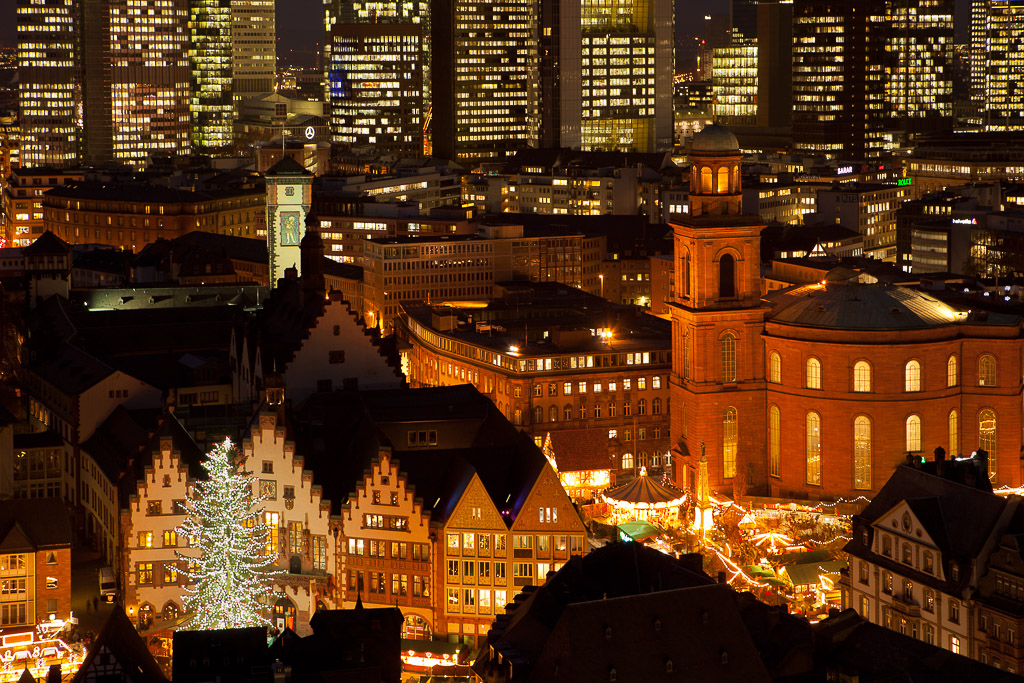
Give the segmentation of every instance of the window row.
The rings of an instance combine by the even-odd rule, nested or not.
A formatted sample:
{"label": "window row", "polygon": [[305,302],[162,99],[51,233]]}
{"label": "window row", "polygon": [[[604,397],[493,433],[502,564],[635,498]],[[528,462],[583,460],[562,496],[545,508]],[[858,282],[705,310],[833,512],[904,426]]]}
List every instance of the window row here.
{"label": "window row", "polygon": [[[871,363],[865,360],[860,360],[854,363],[852,375],[852,391],[857,392],[873,392],[873,369]],[[725,382],[735,381],[735,339],[730,333],[721,339],[722,377]],[[919,360],[911,359],[905,363],[903,387],[904,392],[922,392],[922,366]],[[978,386],[987,387],[996,386],[996,361],[993,355],[985,354],[978,359]],[[822,367],[820,359],[812,357],[805,360],[804,377],[804,387],[811,389],[822,389]],[[770,383],[781,384],[781,355],[774,351],[769,354],[768,367],[768,379]],[[946,364],[946,387],[955,387],[959,385],[958,362],[957,357],[954,353],[948,357]]]}
{"label": "window row", "polygon": [[[589,386],[593,393],[601,393],[605,391],[612,393],[617,392],[620,386],[625,391],[631,391],[633,387],[633,378],[624,378],[620,380],[611,380],[606,382],[568,381],[561,382],[561,395],[573,395],[574,385],[578,394],[587,394]],[[547,387],[547,397],[559,396],[559,387],[557,382],[548,382]],[[636,389],[642,391],[648,389],[648,382],[646,377],[637,377],[636,382]],[[533,397],[540,397],[544,395],[544,384],[537,383],[533,385]],[[650,387],[655,390],[662,389],[661,377],[656,375],[651,378]],[[514,397],[521,397],[522,393],[521,386],[517,385],[513,389]]]}
{"label": "window row", "polygon": [[[558,422],[560,414],[563,421],[572,421],[578,413],[579,419],[587,419],[589,413],[596,419],[606,417],[610,419],[616,418],[618,413],[618,405],[614,402],[609,402],[606,407],[600,403],[595,403],[590,412],[586,404],[581,404],[575,409],[572,404],[565,404],[560,410],[558,406],[549,406],[546,412],[548,422]],[[535,406],[532,411],[533,423],[544,423],[545,411],[543,406]],[[661,398],[654,398],[650,405],[650,414],[659,415],[663,413],[663,404]],[[639,399],[636,408],[637,415],[645,417],[648,413],[648,404],[646,399]],[[622,405],[622,416],[628,417],[633,415],[633,404],[625,401]],[[515,413],[519,415],[520,421],[515,424],[521,424],[522,411],[517,409]]]}
{"label": "window row", "polygon": [[[861,414],[854,419],[852,451],[855,489],[871,490],[872,420]],[[820,414],[814,411],[805,414],[804,449],[806,484],[821,485],[822,423]],[[738,442],[738,419],[735,407],[726,407],[722,418],[723,442],[723,471],[726,478],[735,477]],[[978,448],[988,453],[988,475],[994,479],[996,471],[996,439],[997,421],[995,411],[985,408],[978,413]],[[769,408],[768,434],[769,475],[777,477],[781,476],[781,415],[779,407],[774,405]],[[909,453],[917,453],[923,450],[923,432],[921,415],[913,414],[907,417],[904,424],[904,448]],[[949,454],[954,455],[960,452],[960,419],[958,411],[954,409],[947,416]]]}

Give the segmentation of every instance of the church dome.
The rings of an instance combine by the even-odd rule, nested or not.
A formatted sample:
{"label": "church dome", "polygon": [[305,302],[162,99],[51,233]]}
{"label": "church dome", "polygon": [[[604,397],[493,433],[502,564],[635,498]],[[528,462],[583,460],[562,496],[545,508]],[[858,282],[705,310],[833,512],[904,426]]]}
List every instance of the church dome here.
{"label": "church dome", "polygon": [[705,127],[693,137],[691,152],[710,153],[740,152],[737,137],[727,128],[716,123]]}

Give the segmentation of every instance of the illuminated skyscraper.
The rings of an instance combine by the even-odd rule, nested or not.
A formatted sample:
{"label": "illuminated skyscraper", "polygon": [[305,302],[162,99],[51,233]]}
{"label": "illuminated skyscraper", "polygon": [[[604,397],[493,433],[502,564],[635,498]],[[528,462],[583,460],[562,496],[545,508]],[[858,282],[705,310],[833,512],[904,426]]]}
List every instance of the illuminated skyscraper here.
{"label": "illuminated skyscraper", "polygon": [[201,154],[216,154],[226,152],[230,147],[233,139],[232,36],[232,0],[189,0],[189,60],[191,95],[190,102],[191,124],[191,141],[194,152]]}
{"label": "illuminated skyscraper", "polygon": [[971,97],[979,108],[980,121],[987,130],[1024,130],[1024,0],[972,0],[971,45]]}
{"label": "illuminated skyscraper", "polygon": [[952,127],[953,0],[796,0],[794,7],[793,40],[793,132],[795,149],[851,159],[863,159],[886,154],[900,144],[904,135]]}
{"label": "illuminated skyscraper", "polygon": [[65,167],[77,164],[81,151],[81,133],[84,111],[81,52],[82,20],[80,0],[17,0],[19,97],[21,136],[20,164],[25,167],[44,166]]}
{"label": "illuminated skyscraper", "polygon": [[232,0],[232,44],[233,48],[232,67],[233,93],[236,101],[260,94],[273,92],[276,78],[276,59],[275,0]]}
{"label": "illuminated skyscraper", "polygon": [[668,149],[672,146],[672,60],[673,6],[670,0],[552,0],[540,4],[541,23],[541,145],[589,150],[608,150],[650,152]]}
{"label": "illuminated skyscraper", "polygon": [[756,40],[738,38],[730,45],[715,48],[713,58],[713,110],[717,122],[726,126],[752,126],[757,124],[758,102],[758,46]]}
{"label": "illuminated skyscraper", "polygon": [[331,68],[329,72],[329,105],[332,143],[344,146],[373,145],[381,152],[414,156],[423,153],[422,43],[421,26],[416,24],[339,24],[334,25],[331,41]]}
{"label": "illuminated skyscraper", "polygon": [[[154,152],[173,156],[189,153],[189,78],[187,48],[188,0],[104,0],[109,6],[109,90],[112,158],[132,166],[143,166]],[[87,97],[93,97],[89,87]]]}
{"label": "illuminated skyscraper", "polygon": [[539,26],[536,0],[505,0],[499,3],[474,0],[431,0],[431,67],[433,152],[438,155],[455,160],[475,160],[506,157],[520,149],[537,146],[539,129],[538,93],[539,79]]}

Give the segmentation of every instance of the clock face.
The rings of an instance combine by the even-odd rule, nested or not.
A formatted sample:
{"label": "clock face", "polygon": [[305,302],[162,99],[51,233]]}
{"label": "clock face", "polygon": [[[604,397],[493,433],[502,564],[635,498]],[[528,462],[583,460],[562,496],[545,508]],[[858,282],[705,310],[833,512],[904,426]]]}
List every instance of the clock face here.
{"label": "clock face", "polygon": [[305,130],[305,136],[308,140],[312,140],[315,135],[315,130],[312,126],[308,126]]}

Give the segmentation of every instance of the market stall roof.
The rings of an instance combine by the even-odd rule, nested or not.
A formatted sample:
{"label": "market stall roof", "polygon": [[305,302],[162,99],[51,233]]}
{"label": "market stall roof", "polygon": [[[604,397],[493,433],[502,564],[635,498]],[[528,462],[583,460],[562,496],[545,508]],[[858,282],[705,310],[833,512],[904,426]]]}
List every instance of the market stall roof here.
{"label": "market stall roof", "polygon": [[823,574],[838,574],[847,566],[843,561],[831,560],[822,562],[787,565],[779,569],[779,575],[787,577],[794,587],[817,584]]}
{"label": "market stall roof", "polygon": [[645,521],[634,521],[632,522],[626,522],[618,525],[618,529],[621,533],[626,535],[638,542],[648,538],[655,537],[663,533],[657,526]]}
{"label": "market stall roof", "polygon": [[685,496],[684,492],[674,487],[661,484],[647,476],[646,471],[643,467],[640,476],[626,484],[609,490],[604,493],[605,500],[613,504],[627,504],[650,507],[656,505],[665,507],[680,504]]}

